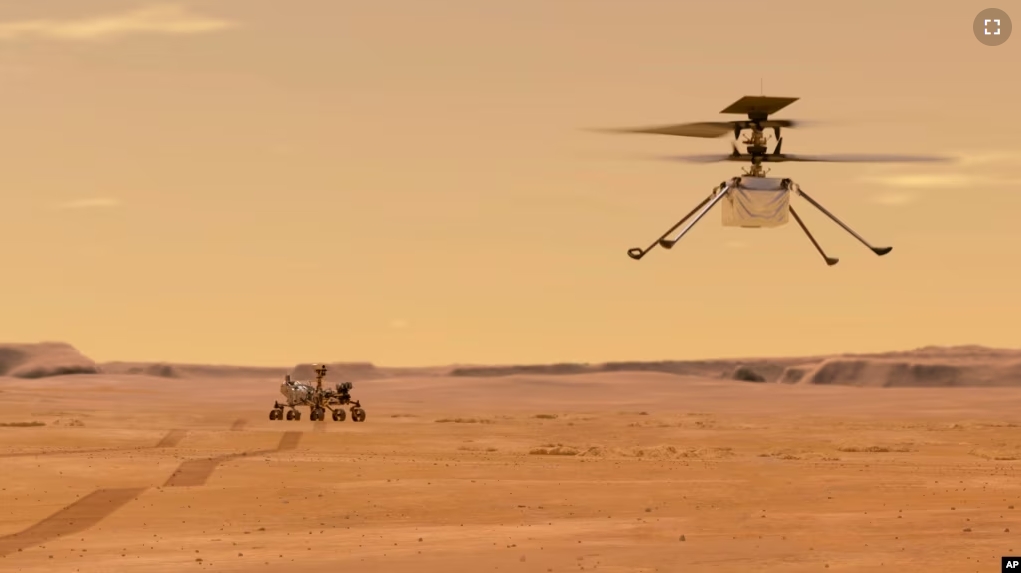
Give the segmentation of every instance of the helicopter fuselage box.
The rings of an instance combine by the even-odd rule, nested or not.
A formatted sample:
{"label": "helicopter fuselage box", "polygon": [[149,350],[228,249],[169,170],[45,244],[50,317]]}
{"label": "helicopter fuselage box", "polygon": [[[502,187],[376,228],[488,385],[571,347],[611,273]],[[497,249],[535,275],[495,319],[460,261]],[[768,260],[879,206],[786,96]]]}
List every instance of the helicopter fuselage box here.
{"label": "helicopter fuselage box", "polygon": [[722,225],[728,227],[761,228],[779,227],[787,224],[789,219],[790,190],[783,179],[762,177],[740,177],[734,186],[729,187],[727,194],[721,201]]}

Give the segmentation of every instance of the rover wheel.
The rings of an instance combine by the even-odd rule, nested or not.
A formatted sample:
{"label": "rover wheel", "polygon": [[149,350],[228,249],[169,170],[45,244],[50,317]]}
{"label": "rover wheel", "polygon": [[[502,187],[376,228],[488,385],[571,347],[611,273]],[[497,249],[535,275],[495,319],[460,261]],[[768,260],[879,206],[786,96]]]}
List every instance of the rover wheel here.
{"label": "rover wheel", "polygon": [[344,421],[346,417],[346,414],[344,410],[336,409],[338,410],[333,410],[332,416],[334,421]]}
{"label": "rover wheel", "polygon": [[278,410],[274,409],[272,410],[271,410],[269,414],[269,418],[272,422],[272,420],[277,420],[278,418]]}
{"label": "rover wheel", "polygon": [[288,410],[286,415],[286,419],[289,421],[294,419],[294,415],[296,412],[292,410]]}
{"label": "rover wheel", "polygon": [[356,422],[361,422],[365,420],[365,412],[362,408],[351,408],[352,420]]}
{"label": "rover wheel", "polygon": [[296,410],[294,411],[293,420],[298,421],[301,419],[301,412]]}
{"label": "rover wheel", "polygon": [[318,417],[318,411],[314,408],[310,410],[310,421],[317,421]]}

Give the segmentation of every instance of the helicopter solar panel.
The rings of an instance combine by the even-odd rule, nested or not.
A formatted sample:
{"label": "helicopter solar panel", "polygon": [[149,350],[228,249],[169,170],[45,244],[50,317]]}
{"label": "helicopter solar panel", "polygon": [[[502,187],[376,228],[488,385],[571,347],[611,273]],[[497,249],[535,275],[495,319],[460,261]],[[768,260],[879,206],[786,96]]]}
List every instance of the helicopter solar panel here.
{"label": "helicopter solar panel", "polygon": [[745,96],[735,102],[720,112],[726,114],[743,114],[756,113],[770,115],[775,113],[799,99],[800,98],[761,96]]}

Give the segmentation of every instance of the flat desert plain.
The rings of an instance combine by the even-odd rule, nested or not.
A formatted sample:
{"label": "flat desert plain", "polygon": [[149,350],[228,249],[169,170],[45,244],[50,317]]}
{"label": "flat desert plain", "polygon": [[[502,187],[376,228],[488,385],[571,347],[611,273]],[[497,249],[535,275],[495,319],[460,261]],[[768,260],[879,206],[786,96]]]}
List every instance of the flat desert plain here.
{"label": "flat desert plain", "polygon": [[30,379],[0,376],[0,459],[0,572],[351,571],[410,572],[645,572],[994,571],[1002,555],[1021,555],[1021,387],[878,388],[837,385],[760,383],[663,373],[620,371],[560,375],[526,374],[499,376],[400,375],[356,382],[352,394],[367,410],[366,422],[316,422],[267,419],[282,379],[263,375],[161,377],[143,374],[79,374]]}

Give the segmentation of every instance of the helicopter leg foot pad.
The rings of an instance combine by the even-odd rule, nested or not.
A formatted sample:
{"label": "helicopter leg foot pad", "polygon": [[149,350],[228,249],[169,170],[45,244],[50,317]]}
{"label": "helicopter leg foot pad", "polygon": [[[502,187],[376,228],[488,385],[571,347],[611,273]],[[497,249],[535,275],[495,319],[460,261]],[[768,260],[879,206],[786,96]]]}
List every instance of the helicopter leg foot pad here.
{"label": "helicopter leg foot pad", "polygon": [[817,250],[817,252],[821,255],[828,266],[832,266],[838,263],[840,259],[828,256],[814,237],[796,211],[793,207],[789,207],[790,213]]}
{"label": "helicopter leg foot pad", "polygon": [[813,206],[854,237],[872,251],[878,256],[882,256],[887,254],[892,251],[892,247],[876,247],[872,245],[865,239],[801,189],[799,185],[797,187],[797,194],[801,196]]}
{"label": "helicopter leg foot pad", "polygon": [[[644,249],[638,248],[632,248],[628,250],[628,256],[634,260],[639,260],[645,256],[648,252],[658,245],[666,249],[672,247],[676,240],[670,242],[666,238],[678,228],[694,216],[708,204],[712,201],[719,188],[709,196],[704,199],[693,209],[680,220],[668,229],[661,237]],[[668,246],[664,241],[669,242]]]}

